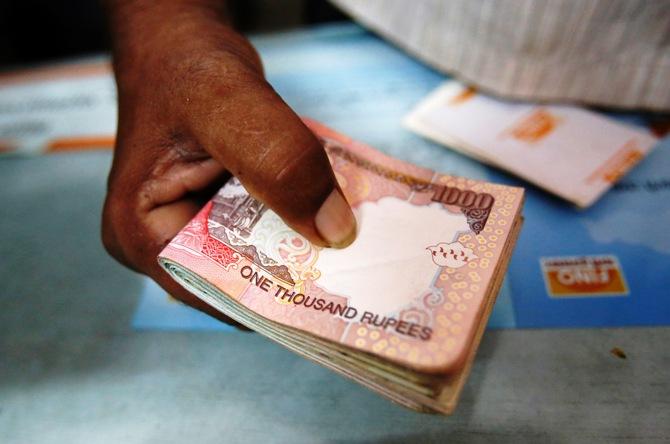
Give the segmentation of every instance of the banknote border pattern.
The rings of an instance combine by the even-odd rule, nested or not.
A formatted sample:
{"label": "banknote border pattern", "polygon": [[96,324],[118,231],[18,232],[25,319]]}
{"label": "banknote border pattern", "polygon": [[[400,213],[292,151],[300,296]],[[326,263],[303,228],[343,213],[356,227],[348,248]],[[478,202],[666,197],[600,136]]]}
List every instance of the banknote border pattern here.
{"label": "banknote border pattern", "polygon": [[[463,204],[457,200],[453,202],[445,202],[443,198],[449,195],[451,189],[443,186],[396,171],[386,168],[376,163],[363,158],[348,150],[342,147],[335,141],[326,138],[322,138],[326,151],[330,154],[336,156],[367,170],[381,177],[407,185],[412,191],[419,192],[433,192],[432,200],[438,202],[454,205],[460,207],[471,230],[476,234],[480,234],[486,224],[495,200],[489,193],[475,193],[469,204]],[[484,209],[473,205],[472,202],[484,200],[482,197],[487,197],[488,204]]]}

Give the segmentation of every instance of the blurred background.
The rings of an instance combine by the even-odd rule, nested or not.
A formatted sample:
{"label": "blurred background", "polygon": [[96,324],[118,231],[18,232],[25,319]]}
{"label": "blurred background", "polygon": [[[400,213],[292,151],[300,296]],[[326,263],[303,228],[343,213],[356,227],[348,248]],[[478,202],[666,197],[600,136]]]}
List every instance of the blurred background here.
{"label": "blurred background", "polygon": [[[109,50],[109,41],[102,1],[90,0],[68,0],[65,8],[63,3],[44,0],[5,0],[0,3],[0,70],[6,70],[15,67],[35,64],[100,53]],[[231,15],[237,29],[245,33],[261,33],[314,24],[349,20],[346,16],[325,0],[234,0],[228,2]]]}

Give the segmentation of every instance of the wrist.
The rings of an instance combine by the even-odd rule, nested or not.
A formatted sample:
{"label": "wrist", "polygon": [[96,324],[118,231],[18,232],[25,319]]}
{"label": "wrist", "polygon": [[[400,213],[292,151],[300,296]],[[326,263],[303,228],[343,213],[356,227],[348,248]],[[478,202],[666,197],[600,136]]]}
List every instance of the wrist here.
{"label": "wrist", "polygon": [[262,77],[262,65],[256,52],[249,42],[232,28],[223,1],[201,0],[165,0],[158,2],[142,0],[108,0],[107,5],[109,13],[113,45],[114,70],[120,89],[137,84],[151,78],[155,72],[175,72],[182,67],[200,63],[210,55],[218,54],[233,58]]}

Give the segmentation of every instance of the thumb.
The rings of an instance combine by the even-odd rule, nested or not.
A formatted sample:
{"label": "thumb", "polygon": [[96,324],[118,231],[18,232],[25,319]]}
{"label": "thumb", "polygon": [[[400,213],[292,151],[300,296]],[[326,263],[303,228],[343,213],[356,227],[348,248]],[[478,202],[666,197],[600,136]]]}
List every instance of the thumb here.
{"label": "thumb", "polygon": [[353,241],[356,231],[356,222],[351,209],[338,186],[331,166],[323,146],[315,136],[264,80],[258,78],[244,84],[244,88],[224,89],[225,96],[210,95],[204,106],[199,106],[197,113],[190,113],[193,119],[191,125],[196,137],[205,149],[239,179],[251,194],[272,209],[289,225],[313,243],[324,246],[345,247]]}

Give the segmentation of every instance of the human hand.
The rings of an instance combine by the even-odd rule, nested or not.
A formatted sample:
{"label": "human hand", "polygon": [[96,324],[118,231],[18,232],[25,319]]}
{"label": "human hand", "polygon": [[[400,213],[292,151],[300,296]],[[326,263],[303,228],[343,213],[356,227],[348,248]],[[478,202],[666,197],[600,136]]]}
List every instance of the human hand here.
{"label": "human hand", "polygon": [[195,214],[231,174],[236,176],[252,195],[270,207],[290,226],[316,245],[341,247],[350,243],[355,235],[355,218],[337,185],[325,151],[317,139],[265,81],[260,60],[253,47],[230,27],[219,1],[168,0],[161,2],[132,0],[109,2],[114,48],[114,65],[119,97],[119,117],[116,147],[103,214],[102,241],[112,256],[126,265],[153,278],[173,296],[220,319],[222,315],[176,284],[159,266],[156,259],[159,252]]}

